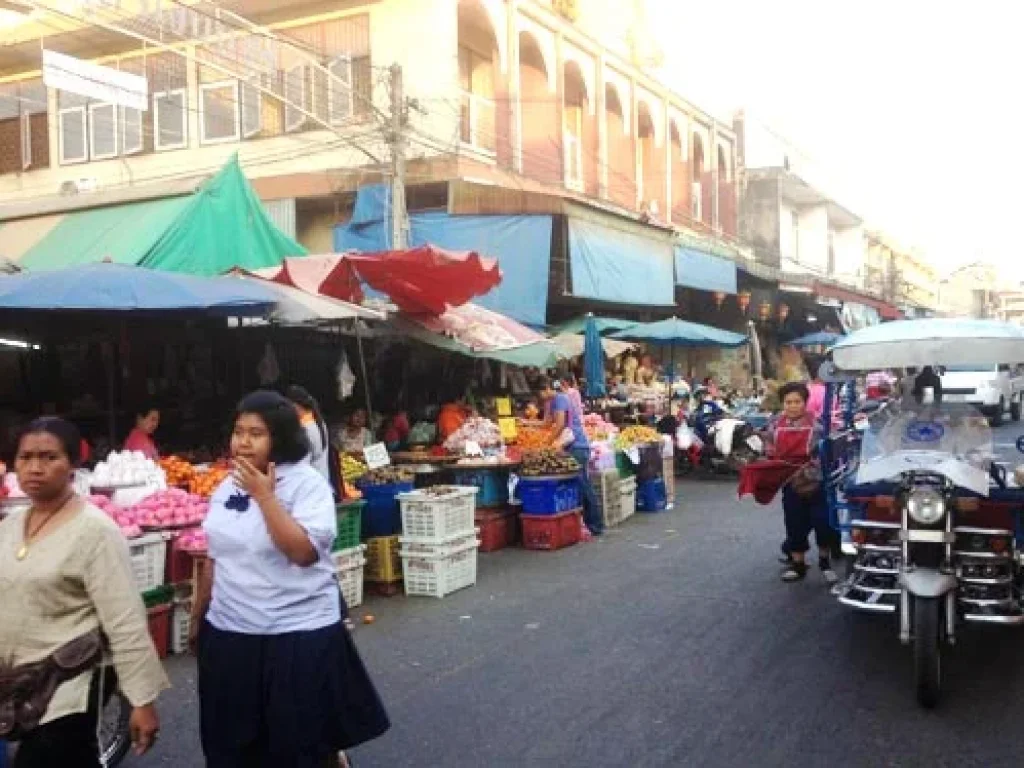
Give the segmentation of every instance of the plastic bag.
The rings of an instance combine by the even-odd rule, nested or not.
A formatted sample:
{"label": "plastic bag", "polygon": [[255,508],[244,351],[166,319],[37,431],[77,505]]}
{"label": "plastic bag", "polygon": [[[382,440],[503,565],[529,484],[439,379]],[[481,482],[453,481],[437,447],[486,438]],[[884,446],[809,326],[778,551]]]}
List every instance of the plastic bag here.
{"label": "plastic bag", "polygon": [[337,394],[339,402],[347,399],[353,394],[356,377],[348,362],[346,353],[342,352],[337,368]]}
{"label": "plastic bag", "polygon": [[565,427],[553,445],[558,449],[566,449],[572,446],[575,441],[575,436],[571,428]]}
{"label": "plastic bag", "polygon": [[702,447],[700,440],[690,425],[686,422],[682,422],[676,431],[675,439],[677,448],[682,451],[686,451],[695,446]]}

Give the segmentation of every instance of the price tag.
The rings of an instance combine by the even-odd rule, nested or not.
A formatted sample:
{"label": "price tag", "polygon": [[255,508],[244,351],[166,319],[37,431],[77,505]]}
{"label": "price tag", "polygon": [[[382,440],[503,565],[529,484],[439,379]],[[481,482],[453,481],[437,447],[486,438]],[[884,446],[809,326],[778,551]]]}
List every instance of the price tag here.
{"label": "price tag", "polygon": [[369,469],[373,470],[390,465],[391,461],[386,447],[384,443],[378,443],[364,448],[364,458]]}
{"label": "price tag", "polygon": [[517,437],[517,423],[515,418],[509,417],[502,417],[498,419],[498,423],[501,436],[504,441],[509,442],[514,441]]}
{"label": "price tag", "polygon": [[464,451],[466,456],[471,457],[483,457],[483,451],[480,445],[474,441],[466,441]]}
{"label": "price tag", "polygon": [[495,405],[498,417],[508,417],[512,416],[512,403],[510,398],[505,397],[495,398]]}

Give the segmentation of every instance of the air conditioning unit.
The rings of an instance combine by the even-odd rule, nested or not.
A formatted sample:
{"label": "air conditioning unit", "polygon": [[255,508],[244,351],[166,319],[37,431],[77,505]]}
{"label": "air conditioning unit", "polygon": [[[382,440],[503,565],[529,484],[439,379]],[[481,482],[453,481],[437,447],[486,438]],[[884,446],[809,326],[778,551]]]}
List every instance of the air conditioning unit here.
{"label": "air conditioning unit", "polygon": [[94,177],[87,177],[62,182],[59,191],[60,195],[65,196],[71,196],[83,193],[95,192],[99,187],[98,180]]}
{"label": "air conditioning unit", "polygon": [[691,219],[699,222],[702,218],[702,186],[700,182],[693,182],[691,186]]}

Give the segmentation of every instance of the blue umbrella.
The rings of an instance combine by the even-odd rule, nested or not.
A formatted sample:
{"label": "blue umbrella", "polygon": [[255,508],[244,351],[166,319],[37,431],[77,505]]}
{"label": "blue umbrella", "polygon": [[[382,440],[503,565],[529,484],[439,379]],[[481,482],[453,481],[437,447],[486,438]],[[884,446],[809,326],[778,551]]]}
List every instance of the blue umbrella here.
{"label": "blue umbrella", "polygon": [[594,317],[591,312],[589,315],[577,317],[554,328],[551,335],[572,334],[581,334],[585,333],[589,321],[593,320],[600,334],[604,334],[609,331],[618,331],[627,329],[637,325],[636,321],[605,317]]}
{"label": "blue umbrella", "polygon": [[226,277],[203,277],[110,263],[99,263],[42,272],[25,272],[8,276],[0,276],[0,311],[138,312],[142,313],[197,312],[227,316],[263,316],[277,303],[277,294],[256,282]]}
{"label": "blue umbrella", "polygon": [[791,346],[798,347],[812,347],[816,346],[831,347],[844,338],[843,334],[824,331],[820,331],[803,336],[787,343]]}
{"label": "blue umbrella", "polygon": [[677,318],[669,319],[646,324],[640,324],[628,329],[612,334],[610,338],[631,341],[636,341],[661,346],[710,347],[739,347],[749,342],[747,336],[700,324],[684,321]]}
{"label": "blue umbrella", "polygon": [[605,384],[604,361],[604,353],[597,321],[592,314],[588,314],[586,319],[584,339],[584,373],[586,380],[585,394],[589,398],[605,397],[607,393]]}

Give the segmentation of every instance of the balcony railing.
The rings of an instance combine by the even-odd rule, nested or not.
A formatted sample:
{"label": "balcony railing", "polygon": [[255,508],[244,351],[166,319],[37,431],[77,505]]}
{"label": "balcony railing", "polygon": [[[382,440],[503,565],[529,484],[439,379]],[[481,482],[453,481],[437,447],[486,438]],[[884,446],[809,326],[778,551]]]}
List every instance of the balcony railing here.
{"label": "balcony railing", "polygon": [[463,144],[488,154],[495,154],[497,145],[496,136],[496,108],[494,100],[471,92],[463,91],[461,95],[460,124],[460,138]]}

